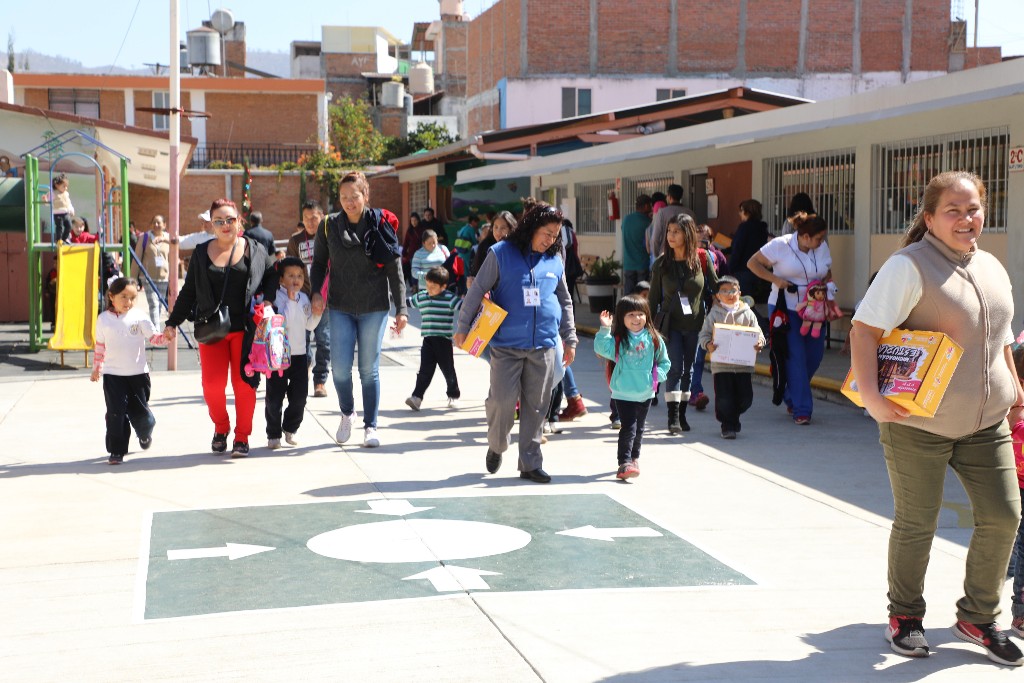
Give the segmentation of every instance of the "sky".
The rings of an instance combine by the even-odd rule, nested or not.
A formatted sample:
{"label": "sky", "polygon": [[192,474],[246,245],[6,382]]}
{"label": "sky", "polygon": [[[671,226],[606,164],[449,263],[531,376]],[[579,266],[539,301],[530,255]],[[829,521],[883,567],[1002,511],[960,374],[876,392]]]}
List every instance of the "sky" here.
{"label": "sky", "polygon": [[[16,52],[28,49],[41,53],[62,56],[82,62],[87,67],[114,65],[125,68],[143,68],[146,63],[169,62],[168,30],[169,0],[48,0],[46,14],[39,13],[38,3],[25,0],[0,0],[0,29],[5,37],[13,35]],[[246,23],[248,49],[287,52],[292,40],[320,40],[320,25],[382,26],[405,43],[410,39],[413,22],[439,18],[439,0],[239,0],[226,4],[213,0],[179,0],[182,41],[186,30],[198,27],[219,6],[231,9],[236,19]],[[1024,0],[976,0],[980,3],[979,46],[1002,45],[1004,56],[1024,54]],[[952,0],[953,4],[962,7],[968,21],[968,46],[973,38],[974,0]],[[496,0],[465,0],[464,11],[474,18],[493,4]]]}

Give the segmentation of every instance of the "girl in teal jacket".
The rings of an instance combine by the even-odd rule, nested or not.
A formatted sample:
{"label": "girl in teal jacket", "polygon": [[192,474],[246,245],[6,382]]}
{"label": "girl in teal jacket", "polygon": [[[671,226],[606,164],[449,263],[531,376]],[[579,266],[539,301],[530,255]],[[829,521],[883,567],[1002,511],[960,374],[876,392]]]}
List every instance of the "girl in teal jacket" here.
{"label": "girl in teal jacket", "polygon": [[609,380],[612,397],[615,401],[621,423],[617,449],[618,463],[617,478],[623,480],[639,476],[639,458],[646,417],[659,382],[664,380],[671,366],[665,342],[654,328],[647,299],[637,295],[628,295],[618,301],[614,316],[606,310],[600,314],[601,328],[595,339],[594,346],[596,354],[612,362]]}

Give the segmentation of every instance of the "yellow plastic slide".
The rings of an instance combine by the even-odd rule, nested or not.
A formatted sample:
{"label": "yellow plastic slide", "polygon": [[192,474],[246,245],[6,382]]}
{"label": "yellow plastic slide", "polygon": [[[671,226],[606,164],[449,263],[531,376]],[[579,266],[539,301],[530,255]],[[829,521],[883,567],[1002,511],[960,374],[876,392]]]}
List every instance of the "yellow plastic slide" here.
{"label": "yellow plastic slide", "polygon": [[73,350],[91,350],[94,346],[98,301],[100,250],[99,244],[72,245],[60,243],[57,254],[57,266],[58,274],[56,316],[54,333],[49,342],[49,348],[60,351]]}

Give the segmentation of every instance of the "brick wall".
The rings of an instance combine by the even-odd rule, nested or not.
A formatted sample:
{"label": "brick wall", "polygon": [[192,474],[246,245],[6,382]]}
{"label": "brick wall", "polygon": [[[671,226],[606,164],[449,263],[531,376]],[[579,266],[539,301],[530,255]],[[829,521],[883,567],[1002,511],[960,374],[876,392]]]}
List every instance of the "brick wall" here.
{"label": "brick wall", "polygon": [[[226,61],[244,66],[246,63],[246,42],[243,40],[226,40],[224,44]],[[227,70],[228,77],[245,77],[246,73],[243,69],[235,68],[229,66]]]}
{"label": "brick wall", "polygon": [[[862,18],[861,35],[861,55],[862,71],[899,71],[902,67],[903,40],[902,31],[904,4],[885,0],[863,0],[861,14]],[[923,30],[922,26],[915,21],[915,32]],[[915,2],[915,14],[923,9]],[[946,7],[947,16],[950,8]]]}
{"label": "brick wall", "polygon": [[915,2],[912,17],[911,59],[910,66],[911,70],[932,71],[947,71],[949,64],[947,48],[950,29],[950,8],[937,3],[925,3]]}
{"label": "brick wall", "polygon": [[809,71],[851,72],[853,68],[853,42],[854,8],[853,3],[841,0],[820,0],[809,5],[805,68]]}
{"label": "brick wall", "polygon": [[[589,44],[590,24],[590,0],[561,0],[557,3],[546,0],[528,0],[527,60],[529,74],[586,74],[590,72]],[[633,23],[638,34],[647,34],[646,22],[640,21],[634,15]],[[610,5],[602,2],[602,12]]]}
{"label": "brick wall", "polygon": [[[466,94],[468,98],[492,89],[502,79],[520,76],[520,49],[522,20],[519,10],[519,0],[500,0],[467,25],[467,41],[470,57],[467,69]],[[469,109],[467,117],[470,132],[500,128],[500,110],[498,106],[484,105]]]}
{"label": "brick wall", "polygon": [[[681,73],[728,72],[737,67],[736,47],[739,39],[739,0],[693,0],[688,2],[680,2],[677,10],[678,34],[678,49],[677,68]],[[750,56],[752,32],[748,29],[747,38],[747,63],[750,64]],[[767,21],[764,29],[770,31],[772,18],[767,17],[758,21]],[[666,15],[664,36],[667,43],[668,18]],[[751,21],[748,9],[748,27]],[[796,0],[798,11],[800,0]],[[762,3],[747,3],[751,5]]]}
{"label": "brick wall", "polygon": [[317,97],[313,94],[305,95],[293,94],[207,92],[206,97],[206,111],[212,115],[206,122],[207,139],[209,143],[280,143],[307,144],[317,139]]}
{"label": "brick wall", "polygon": [[1002,62],[1001,47],[982,47],[980,48],[968,48],[964,63],[964,68],[971,68]]}
{"label": "brick wall", "polygon": [[801,0],[766,0],[762,2],[748,2],[745,61],[748,72],[795,72],[798,64]]}
{"label": "brick wall", "polygon": [[443,21],[442,26],[443,60],[444,73],[439,74],[440,87],[451,97],[465,97],[467,92],[467,81],[470,59],[467,52],[469,23],[460,21]]}
{"label": "brick wall", "polygon": [[[250,192],[253,209],[263,212],[264,226],[272,232],[276,239],[285,240],[292,235],[301,216],[302,187],[305,183],[305,199],[318,201],[327,209],[327,202],[323,201],[319,186],[296,173],[287,173],[280,176],[276,174],[254,174]],[[226,196],[225,176],[229,177],[231,190],[228,197],[241,208],[243,181],[241,172],[203,173],[187,173],[181,180],[179,225],[181,234],[188,234],[202,228],[196,216],[208,209],[213,201]],[[168,192],[130,183],[130,218],[140,230],[146,229],[155,214],[167,216],[169,212]],[[403,215],[402,190],[397,177],[370,178],[371,206],[389,209],[399,216]]]}
{"label": "brick wall", "polygon": [[[603,2],[599,4],[597,27],[599,39],[597,43],[597,69],[599,73],[665,73],[668,61],[668,47],[667,34],[670,23],[669,5],[663,0],[634,0],[630,2]],[[581,45],[576,48],[581,51],[589,50],[589,16],[586,23],[580,26],[577,35]],[[641,24],[650,30],[641,32],[637,30],[637,17],[642,17]],[[724,0],[719,0],[716,5],[725,4]]]}

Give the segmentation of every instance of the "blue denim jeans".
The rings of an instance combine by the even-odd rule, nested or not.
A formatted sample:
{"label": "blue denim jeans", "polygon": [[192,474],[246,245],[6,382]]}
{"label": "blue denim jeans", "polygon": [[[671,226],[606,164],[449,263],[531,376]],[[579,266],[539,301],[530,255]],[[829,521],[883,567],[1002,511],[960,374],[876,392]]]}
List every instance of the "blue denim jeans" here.
{"label": "blue denim jeans", "polygon": [[[800,334],[801,320],[796,312],[788,311],[790,322],[790,329],[787,335],[788,347],[788,358],[786,364],[787,385],[784,396],[785,403],[792,411],[793,417],[811,417],[813,412],[813,399],[810,382],[820,365],[824,354],[825,340],[824,334],[817,338]],[[775,306],[769,306],[769,316],[775,310]]]}
{"label": "blue denim jeans", "polygon": [[[664,384],[666,392],[682,391],[684,386],[687,393],[691,382],[692,370],[698,345],[698,331],[681,331],[672,329],[668,338],[668,352],[671,365]],[[688,400],[689,396],[684,394],[682,401]]]}
{"label": "blue denim jeans", "polygon": [[[312,373],[314,385],[327,383],[329,363],[331,356],[329,315],[323,315],[320,321],[312,333],[315,341],[315,353]],[[309,331],[306,335],[307,349],[309,348]]]}
{"label": "blue denim jeans", "polygon": [[[1012,618],[1024,617],[1024,512],[1022,512],[1021,520],[1012,552],[1010,564],[1012,568],[1013,582],[1013,590],[1011,598]],[[1024,489],[1020,489],[1022,499],[1024,499]]]}
{"label": "blue denim jeans", "polygon": [[695,396],[700,393],[704,392],[702,381],[702,376],[705,364],[706,352],[703,348],[698,347],[692,369],[692,377],[689,389],[691,396]]}
{"label": "blue denim jeans", "polygon": [[351,415],[355,410],[353,392],[352,367],[358,345],[358,368],[362,391],[364,427],[376,427],[380,396],[379,361],[389,311],[383,311],[354,315],[330,309],[331,364],[340,410],[344,415]]}

